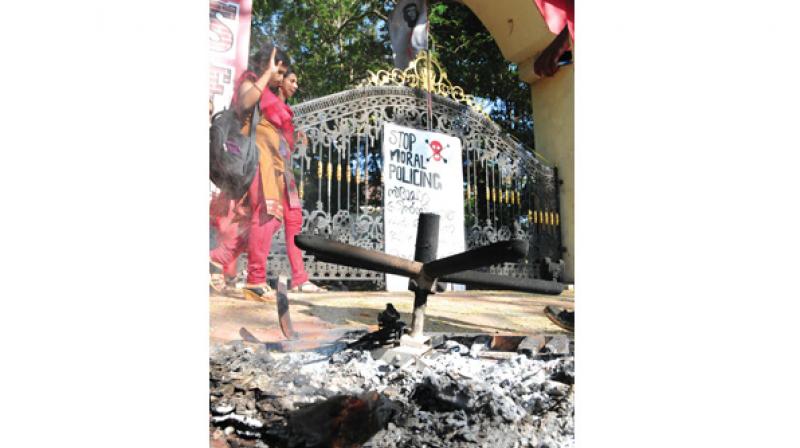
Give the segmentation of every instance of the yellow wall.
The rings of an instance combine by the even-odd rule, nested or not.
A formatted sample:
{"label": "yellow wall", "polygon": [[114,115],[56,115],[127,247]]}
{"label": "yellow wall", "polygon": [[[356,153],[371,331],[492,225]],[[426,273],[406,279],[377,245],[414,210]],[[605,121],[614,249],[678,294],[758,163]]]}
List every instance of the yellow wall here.
{"label": "yellow wall", "polygon": [[466,5],[474,12],[494,38],[504,57],[510,61],[518,63],[538,52],[551,42],[553,37],[542,18],[533,0],[462,0]]}
{"label": "yellow wall", "polygon": [[536,57],[555,37],[548,29],[533,0],[463,0],[462,2],[472,10],[492,35],[505,58],[519,65],[520,78],[531,85],[535,141],[535,149],[557,167],[563,184],[560,190],[563,246],[568,248],[563,257],[567,268],[562,280],[574,282],[574,136],[574,81],[573,66],[562,67],[554,77],[541,79],[533,74],[532,67]]}
{"label": "yellow wall", "polygon": [[564,281],[574,282],[574,257],[575,253],[574,238],[574,91],[574,67],[570,65],[561,68],[553,77],[540,79],[532,85],[532,96],[535,144],[536,150],[558,169],[559,176],[563,181],[560,193],[560,203],[562,222],[562,245],[568,249],[563,255],[565,265]]}

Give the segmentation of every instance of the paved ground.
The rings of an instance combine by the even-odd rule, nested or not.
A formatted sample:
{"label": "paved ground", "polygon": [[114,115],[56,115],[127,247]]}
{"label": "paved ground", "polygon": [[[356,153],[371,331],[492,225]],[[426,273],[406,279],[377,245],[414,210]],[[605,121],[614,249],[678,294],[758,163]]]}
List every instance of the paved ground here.
{"label": "paved ground", "polygon": [[[433,332],[494,333],[526,334],[563,331],[548,320],[542,313],[544,307],[551,304],[572,308],[574,304],[574,293],[567,290],[559,296],[553,296],[495,291],[442,292],[429,297],[426,313],[425,330]],[[388,302],[392,303],[401,314],[401,319],[410,326],[414,295],[410,292],[400,293],[376,292],[327,292],[316,294],[289,293],[291,316],[297,332],[326,331],[330,329],[377,327],[377,313],[383,310]],[[210,294],[210,343],[214,344],[243,339],[240,330],[244,328],[261,341],[282,339],[277,326],[277,313],[274,301],[263,303],[248,301],[238,294],[227,296]]]}

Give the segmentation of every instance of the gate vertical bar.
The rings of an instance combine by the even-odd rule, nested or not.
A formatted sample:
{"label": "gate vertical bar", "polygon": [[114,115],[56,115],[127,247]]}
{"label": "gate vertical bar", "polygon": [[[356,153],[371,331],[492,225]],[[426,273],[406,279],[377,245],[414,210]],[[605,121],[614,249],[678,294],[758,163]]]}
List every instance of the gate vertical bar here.
{"label": "gate vertical bar", "polygon": [[473,175],[472,179],[474,183],[473,188],[475,195],[474,211],[475,215],[475,223],[478,224],[479,222],[478,198],[480,194],[478,189],[477,168],[477,148],[474,146],[472,146]]}
{"label": "gate vertical bar", "polygon": [[365,171],[364,187],[365,193],[365,206],[369,206],[369,198],[370,200],[369,193],[369,155],[371,143],[368,138],[368,143],[365,149],[365,167],[364,165]]}
{"label": "gate vertical bar", "polygon": [[[337,189],[337,214],[341,209],[341,197],[342,191],[341,186],[342,172],[342,162],[343,152],[338,145],[337,148],[336,165],[335,169]],[[347,141],[343,141],[342,144],[347,146]],[[345,146],[345,152],[347,147]]]}
{"label": "gate vertical bar", "polygon": [[487,222],[491,222],[491,193],[489,179],[489,167],[488,162],[484,162],[484,174],[485,180],[486,200],[487,208],[486,206],[487,216]]}
{"label": "gate vertical bar", "polygon": [[352,145],[349,141],[346,158],[346,171],[345,176],[347,185],[346,192],[346,196],[347,200],[346,202],[348,214],[350,213],[349,207],[351,200],[350,201],[351,195],[351,161]]}
{"label": "gate vertical bar", "polygon": [[555,214],[557,221],[553,223],[555,232],[557,233],[556,238],[558,251],[557,252],[559,258],[563,258],[563,254],[566,250],[563,245],[560,221],[560,187],[561,181],[559,177],[558,168],[553,166],[553,172],[554,192],[555,202],[554,206],[555,210]]}
{"label": "gate vertical bar", "polygon": [[318,180],[317,197],[317,209],[322,211],[323,205],[322,187],[323,167],[322,168],[323,161],[323,153],[322,144],[319,142],[317,142],[317,152],[318,156],[317,165],[317,176]]}
{"label": "gate vertical bar", "polygon": [[332,147],[335,143],[335,140],[332,140],[330,145],[328,145],[328,149],[327,168],[326,172],[327,176],[327,210],[328,216],[331,216],[331,198],[332,176],[332,162],[331,164],[332,156]]}

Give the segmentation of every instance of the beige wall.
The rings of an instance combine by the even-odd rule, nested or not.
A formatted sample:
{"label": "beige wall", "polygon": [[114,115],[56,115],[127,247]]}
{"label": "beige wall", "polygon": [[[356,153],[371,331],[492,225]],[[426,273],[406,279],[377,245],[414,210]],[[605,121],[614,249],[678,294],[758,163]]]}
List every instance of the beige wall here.
{"label": "beige wall", "polygon": [[540,51],[552,41],[553,36],[548,29],[533,0],[462,0],[466,5],[474,12],[494,38],[504,57],[510,61],[517,63],[529,58]]}
{"label": "beige wall", "polygon": [[561,68],[553,77],[541,79],[532,84],[532,94],[535,146],[537,151],[558,168],[559,175],[563,182],[560,192],[560,203],[562,222],[562,244],[567,249],[563,256],[566,271],[563,279],[568,282],[574,282],[574,258],[575,254],[574,237],[574,112],[574,67],[570,65]]}

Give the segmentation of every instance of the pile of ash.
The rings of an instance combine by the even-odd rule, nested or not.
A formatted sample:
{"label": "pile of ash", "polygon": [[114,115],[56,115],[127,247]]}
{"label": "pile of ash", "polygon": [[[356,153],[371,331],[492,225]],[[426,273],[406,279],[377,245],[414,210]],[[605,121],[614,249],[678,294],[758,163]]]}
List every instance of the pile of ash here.
{"label": "pile of ash", "polygon": [[237,343],[213,348],[210,360],[210,401],[212,442],[226,441],[227,446],[288,447],[362,446],[367,447],[461,447],[473,446],[512,447],[571,447],[574,443],[574,411],[573,404],[574,358],[572,354],[544,360],[517,354],[504,360],[485,359],[476,355],[476,350],[449,339],[426,357],[397,366],[374,360],[369,352],[348,349],[326,356],[310,352],[288,353],[270,353],[262,346]]}

